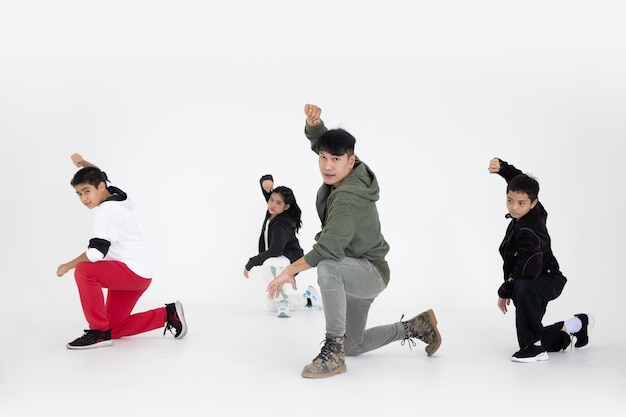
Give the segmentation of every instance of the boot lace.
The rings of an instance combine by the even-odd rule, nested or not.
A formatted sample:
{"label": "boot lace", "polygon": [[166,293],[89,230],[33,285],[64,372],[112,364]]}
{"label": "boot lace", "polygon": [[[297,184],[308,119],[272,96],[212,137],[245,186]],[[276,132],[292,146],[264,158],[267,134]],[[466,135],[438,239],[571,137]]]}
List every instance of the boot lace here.
{"label": "boot lace", "polygon": [[407,322],[403,322],[404,314],[402,314],[400,321],[404,326],[405,330],[405,338],[401,340],[401,346],[404,346],[406,343],[412,352],[412,347],[415,347],[417,344],[410,335],[411,333],[415,333],[417,338],[422,341],[426,342],[426,338],[425,335],[418,335],[417,331],[413,332],[411,330],[412,326]]}
{"label": "boot lace", "polygon": [[321,349],[320,353],[317,355],[316,359],[320,359],[326,362],[330,358],[334,351],[341,349],[339,345],[335,340],[331,338],[327,337],[324,341],[320,342],[320,344],[324,343],[324,345]]}

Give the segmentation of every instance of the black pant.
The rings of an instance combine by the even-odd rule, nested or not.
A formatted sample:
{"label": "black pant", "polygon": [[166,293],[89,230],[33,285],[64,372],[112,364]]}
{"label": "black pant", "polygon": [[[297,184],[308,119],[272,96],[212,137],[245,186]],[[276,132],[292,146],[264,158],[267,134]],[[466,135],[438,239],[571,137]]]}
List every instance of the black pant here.
{"label": "black pant", "polygon": [[553,324],[549,326],[543,328],[541,337],[542,343],[547,352],[557,352],[563,350],[567,348],[571,342],[570,335],[562,330],[564,323],[565,322],[561,321]]}
{"label": "black pant", "polygon": [[528,347],[540,339],[547,350],[553,350],[555,344],[561,344],[564,336],[560,334],[563,322],[553,324],[544,328],[542,322],[548,302],[557,298],[561,293],[567,280],[560,272],[556,272],[532,278],[519,278],[514,281],[514,285],[512,299],[516,308],[516,325],[518,341],[520,348]]}

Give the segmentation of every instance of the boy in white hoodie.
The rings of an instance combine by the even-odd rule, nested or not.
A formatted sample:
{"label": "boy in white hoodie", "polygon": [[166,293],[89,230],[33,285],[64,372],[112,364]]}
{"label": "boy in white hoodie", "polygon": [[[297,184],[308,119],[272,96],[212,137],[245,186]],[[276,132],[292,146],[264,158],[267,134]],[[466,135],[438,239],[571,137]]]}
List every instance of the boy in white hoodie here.
{"label": "boy in white hoodie", "polygon": [[[81,168],[74,176],[71,183],[81,201],[88,209],[95,209],[92,237],[89,242],[87,250],[72,260],[59,266],[56,273],[59,278],[73,268],[84,314],[89,326],[82,336],[67,344],[67,349],[85,349],[112,345],[112,340],[145,332],[165,326],[165,331],[170,330],[176,338],[183,338],[187,332],[182,304],[177,301],[155,309],[139,313],[131,314],[137,302],[152,281],[152,261],[134,213],[134,206],[125,193],[117,187],[107,186],[108,179],[105,173],[92,163],[84,160],[80,154],[73,154],[71,158],[74,164]],[[102,288],[108,289],[106,300]]]}

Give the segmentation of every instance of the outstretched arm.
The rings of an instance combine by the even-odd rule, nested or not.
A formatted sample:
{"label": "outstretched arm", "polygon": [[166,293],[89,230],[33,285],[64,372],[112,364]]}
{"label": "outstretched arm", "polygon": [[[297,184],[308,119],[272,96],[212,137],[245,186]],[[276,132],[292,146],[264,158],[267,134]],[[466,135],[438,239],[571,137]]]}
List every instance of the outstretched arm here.
{"label": "outstretched arm", "polygon": [[494,158],[489,161],[488,171],[493,174],[494,173],[499,173],[500,169],[500,159],[498,158]]}
{"label": "outstretched arm", "polygon": [[321,121],[320,116],[321,118],[321,108],[316,105],[312,104],[306,104],[304,109],[306,117],[306,124],[309,126],[315,126],[319,125]]}
{"label": "outstretched arm", "polygon": [[309,141],[312,150],[317,153],[316,145],[318,140],[321,135],[327,131],[327,129],[324,124],[321,118],[321,108],[313,104],[306,104],[304,109],[306,117],[305,131],[305,135]]}
{"label": "outstretched arm", "polygon": [[490,173],[497,173],[507,181],[507,183],[514,177],[523,172],[514,166],[499,158],[492,158],[489,163],[488,169]]}
{"label": "outstretched arm", "polygon": [[80,168],[93,167],[98,168],[96,165],[90,162],[85,160],[80,154],[76,153],[75,153],[71,155],[71,159],[75,166]]}
{"label": "outstretched arm", "polygon": [[265,200],[268,201],[270,197],[274,187],[273,186],[273,176],[270,174],[265,174],[267,175],[263,175],[260,179],[260,184]]}

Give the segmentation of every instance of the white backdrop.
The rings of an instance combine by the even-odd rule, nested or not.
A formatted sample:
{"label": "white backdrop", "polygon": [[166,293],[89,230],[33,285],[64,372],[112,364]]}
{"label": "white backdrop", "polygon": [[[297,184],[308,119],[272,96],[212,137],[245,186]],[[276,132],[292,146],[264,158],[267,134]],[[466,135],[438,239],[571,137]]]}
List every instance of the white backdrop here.
{"label": "white backdrop", "polygon": [[[472,1],[410,1],[383,2],[232,1],[228,2],[109,1],[3,2],[0,10],[0,169],[2,216],[2,309],[13,317],[8,326],[53,325],[83,321],[73,279],[55,277],[56,267],[82,252],[90,235],[92,214],[81,205],[68,183],[76,170],[69,158],[74,151],[102,167],[134,200],[157,265],[153,285],[139,304],[150,308],[178,298],[188,303],[223,303],[230,309],[241,303],[260,302],[261,279],[244,280],[243,265],[254,254],[266,206],[257,183],[262,174],[273,173],[277,185],[292,186],[304,213],[301,243],[308,250],[319,227],[313,200],[321,180],[316,160],[303,134],[303,105],[308,102],[320,105],[328,127],[344,126],[357,137],[357,154],[377,172],[382,191],[379,207],[385,236],[391,245],[392,282],[377,302],[410,314],[428,307],[494,311],[501,266],[497,249],[506,226],[505,181],[487,173],[488,159],[497,155],[539,178],[541,199],[548,210],[554,250],[570,283],[548,314],[556,319],[589,309],[606,317],[621,314],[623,232],[622,144],[626,130],[626,58],[623,8],[618,1]],[[315,282],[314,270],[301,275],[302,283]]]}

